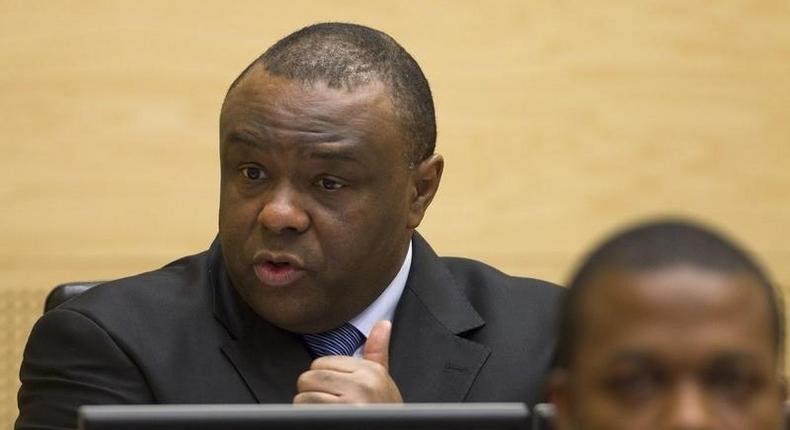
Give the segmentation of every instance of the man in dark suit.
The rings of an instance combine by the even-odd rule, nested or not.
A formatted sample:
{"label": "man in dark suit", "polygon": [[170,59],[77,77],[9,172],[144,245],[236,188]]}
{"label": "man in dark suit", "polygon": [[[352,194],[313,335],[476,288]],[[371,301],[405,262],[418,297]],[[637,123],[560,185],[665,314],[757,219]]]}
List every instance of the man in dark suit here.
{"label": "man in dark suit", "polygon": [[22,366],[17,429],[73,427],[76,408],[83,404],[152,403],[315,403],[521,401],[531,404],[541,400],[543,380],[553,354],[553,311],[560,289],[545,282],[508,276],[476,261],[438,257],[415,231],[438,188],[444,159],[434,152],[436,131],[433,104],[428,83],[414,59],[388,35],[362,26],[346,24],[319,24],[302,29],[278,42],[251,64],[231,85],[222,108],[220,122],[221,189],[218,238],[205,253],[175,261],[163,269],[102,285],[44,315],[32,331]]}

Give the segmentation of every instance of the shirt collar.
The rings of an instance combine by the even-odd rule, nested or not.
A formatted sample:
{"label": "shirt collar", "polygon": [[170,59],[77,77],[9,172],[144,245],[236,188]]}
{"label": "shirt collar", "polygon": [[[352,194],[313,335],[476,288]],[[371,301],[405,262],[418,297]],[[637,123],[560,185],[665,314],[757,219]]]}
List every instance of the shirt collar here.
{"label": "shirt collar", "polygon": [[[367,337],[374,324],[380,320],[385,320],[392,321],[396,308],[406,284],[412,260],[412,245],[410,240],[407,253],[400,269],[386,289],[362,312],[350,321],[351,324]],[[361,347],[353,354],[360,357]]]}

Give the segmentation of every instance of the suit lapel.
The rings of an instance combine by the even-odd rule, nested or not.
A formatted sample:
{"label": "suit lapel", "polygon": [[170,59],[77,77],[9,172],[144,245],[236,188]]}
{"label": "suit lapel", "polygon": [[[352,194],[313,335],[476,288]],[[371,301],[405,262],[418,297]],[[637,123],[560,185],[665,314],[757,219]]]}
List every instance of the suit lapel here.
{"label": "suit lapel", "polygon": [[233,364],[259,403],[291,403],[296,393],[296,382],[299,375],[309,368],[311,359],[298,336],[275,327],[260,319],[258,324],[239,340],[231,339],[222,346],[223,351]]}
{"label": "suit lapel", "polygon": [[406,402],[456,402],[463,401],[478,373],[490,354],[490,349],[484,345],[465,339],[461,334],[483,326],[484,322],[455,284],[452,276],[424,239],[415,233],[413,243],[413,257],[410,275],[396,311],[393,327],[390,370]]}
{"label": "suit lapel", "polygon": [[218,241],[210,248],[210,264],[209,277],[214,293],[214,309],[215,317],[228,331],[230,338],[220,347],[259,403],[291,403],[296,392],[296,382],[299,375],[310,367],[311,359],[299,336],[273,326],[260,318],[237,296],[225,272]]}

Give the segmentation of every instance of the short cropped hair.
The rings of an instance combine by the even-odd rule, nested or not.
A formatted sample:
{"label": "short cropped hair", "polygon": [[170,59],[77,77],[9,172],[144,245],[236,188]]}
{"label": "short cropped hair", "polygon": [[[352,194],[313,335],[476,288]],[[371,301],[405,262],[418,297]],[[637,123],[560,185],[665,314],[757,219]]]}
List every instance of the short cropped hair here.
{"label": "short cropped hair", "polygon": [[389,90],[394,110],[406,139],[410,142],[407,155],[411,163],[418,163],[434,153],[436,138],[436,119],[431,91],[427,80],[414,58],[390,36],[380,31],[361,25],[345,23],[319,23],[301,29],[278,41],[247,67],[231,85],[228,92],[234,88],[254,65],[261,64],[269,73],[305,83],[323,82],[332,88],[354,89],[376,81],[383,83]]}
{"label": "short cropped hair", "polygon": [[603,272],[614,270],[639,271],[650,271],[682,265],[688,265],[721,273],[750,275],[756,279],[767,299],[776,350],[780,365],[784,360],[785,340],[785,322],[781,294],[770,281],[768,275],[748,253],[723,235],[700,225],[681,220],[663,220],[640,224],[624,230],[601,244],[586,257],[572,278],[561,306],[557,354],[555,366],[561,368],[571,368],[582,322],[581,316],[585,295],[595,293],[589,290],[590,280]]}

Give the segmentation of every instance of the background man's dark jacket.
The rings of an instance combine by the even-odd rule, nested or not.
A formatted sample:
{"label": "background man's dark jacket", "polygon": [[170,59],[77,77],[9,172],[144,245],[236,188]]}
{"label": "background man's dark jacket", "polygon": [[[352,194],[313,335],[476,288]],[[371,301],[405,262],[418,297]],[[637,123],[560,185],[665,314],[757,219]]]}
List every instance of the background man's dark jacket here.
{"label": "background man's dark jacket", "polygon": [[[74,428],[79,404],[159,403],[290,403],[295,393],[297,376],[309,367],[310,357],[298,336],[275,327],[258,318],[236,295],[224,271],[220,247],[216,241],[207,252],[175,261],[162,269],[102,285],[44,315],[32,330],[22,363],[17,429]],[[544,379],[554,351],[554,313],[562,289],[541,281],[511,277],[481,263],[459,258],[439,258],[419,235],[414,234],[411,272],[394,316],[390,358],[390,371],[406,402],[459,402],[522,401],[531,405],[541,400]]]}

